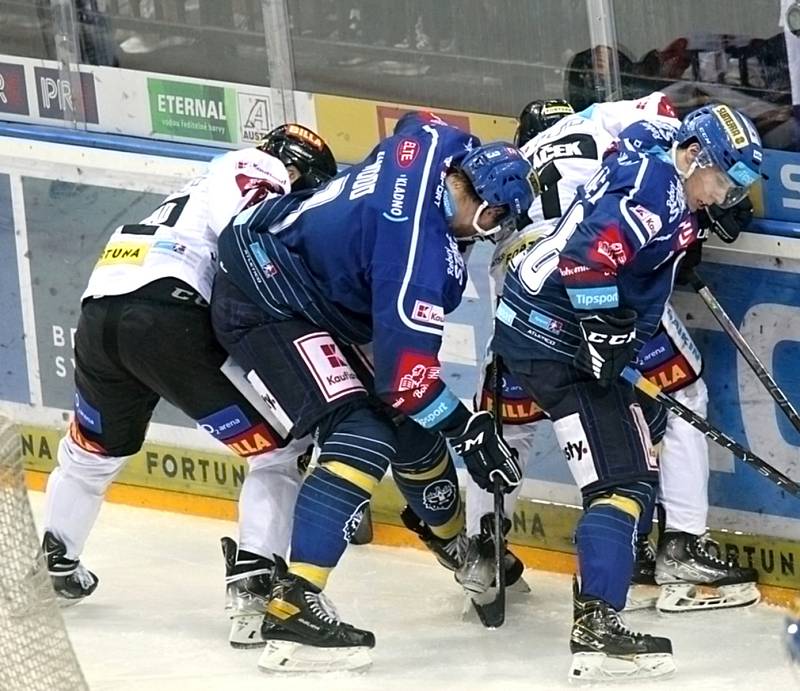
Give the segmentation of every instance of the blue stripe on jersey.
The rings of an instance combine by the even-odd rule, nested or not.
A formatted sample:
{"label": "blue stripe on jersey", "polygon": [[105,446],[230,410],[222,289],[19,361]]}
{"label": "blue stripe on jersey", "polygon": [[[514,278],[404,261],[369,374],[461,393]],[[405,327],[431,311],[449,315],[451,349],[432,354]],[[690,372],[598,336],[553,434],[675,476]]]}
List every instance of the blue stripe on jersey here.
{"label": "blue stripe on jersey", "polygon": [[461,404],[458,398],[448,389],[444,389],[434,401],[421,411],[415,414],[410,414],[411,418],[423,427],[430,428],[434,427],[438,425],[458,408]]}

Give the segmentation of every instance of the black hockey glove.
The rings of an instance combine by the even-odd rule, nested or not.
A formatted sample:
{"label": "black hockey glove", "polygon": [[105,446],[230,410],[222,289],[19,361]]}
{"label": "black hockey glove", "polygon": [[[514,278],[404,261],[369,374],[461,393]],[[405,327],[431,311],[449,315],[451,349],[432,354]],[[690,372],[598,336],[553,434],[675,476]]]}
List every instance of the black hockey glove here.
{"label": "black hockey glove", "polygon": [[753,217],[753,205],[746,196],[741,202],[728,209],[724,209],[716,205],[711,206],[698,214],[698,222],[701,228],[706,228],[714,233],[724,242],[729,244],[734,242],[742,231],[746,229]]}
{"label": "black hockey glove", "polygon": [[617,380],[624,367],[629,364],[635,355],[636,345],[635,339],[636,333],[635,323],[637,315],[633,309],[619,309],[613,312],[591,314],[578,319],[583,340],[574,356],[574,362],[577,367],[592,374],[605,388]]}
{"label": "black hockey glove", "polygon": [[702,260],[702,250],[703,242],[698,240],[690,245],[680,263],[678,271],[675,280],[675,285],[689,285],[692,281],[692,274],[695,268],[699,265]]}
{"label": "black hockey glove", "polygon": [[452,435],[448,435],[453,451],[462,457],[471,476],[480,487],[491,491],[495,477],[499,477],[503,485],[503,491],[507,493],[519,484],[522,476],[517,453],[509,447],[498,433],[493,416],[487,411],[480,411],[473,414],[466,422],[461,430]]}

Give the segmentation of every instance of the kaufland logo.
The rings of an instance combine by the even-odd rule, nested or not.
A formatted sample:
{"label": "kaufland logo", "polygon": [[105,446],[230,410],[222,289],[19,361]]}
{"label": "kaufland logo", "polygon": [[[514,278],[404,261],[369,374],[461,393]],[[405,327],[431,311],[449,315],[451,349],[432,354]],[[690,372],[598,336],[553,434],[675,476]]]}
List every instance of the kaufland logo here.
{"label": "kaufland logo", "polygon": [[413,311],[413,319],[416,321],[440,325],[444,324],[444,316],[443,307],[418,300],[415,303]]}
{"label": "kaufland logo", "polygon": [[271,106],[269,96],[263,95],[238,92],[237,94],[240,126],[240,134],[242,142],[256,143],[266,136],[272,128],[270,116]]}

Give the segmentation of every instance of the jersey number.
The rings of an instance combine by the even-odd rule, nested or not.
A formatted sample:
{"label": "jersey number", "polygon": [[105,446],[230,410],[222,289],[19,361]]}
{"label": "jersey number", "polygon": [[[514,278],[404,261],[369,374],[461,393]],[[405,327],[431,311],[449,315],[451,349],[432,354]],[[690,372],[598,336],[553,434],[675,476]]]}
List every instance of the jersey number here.
{"label": "jersey number", "polygon": [[519,279],[526,290],[532,294],[538,294],[547,279],[557,267],[560,253],[584,216],[584,210],[582,204],[576,199],[568,210],[552,234],[542,239],[527,252],[521,255],[522,259],[519,265],[518,273]]}
{"label": "jersey number", "polygon": [[189,195],[184,195],[166,200],[154,210],[152,214],[137,224],[130,224],[122,226],[120,232],[123,234],[146,235],[154,235],[160,226],[174,227],[183,211],[189,199]]}

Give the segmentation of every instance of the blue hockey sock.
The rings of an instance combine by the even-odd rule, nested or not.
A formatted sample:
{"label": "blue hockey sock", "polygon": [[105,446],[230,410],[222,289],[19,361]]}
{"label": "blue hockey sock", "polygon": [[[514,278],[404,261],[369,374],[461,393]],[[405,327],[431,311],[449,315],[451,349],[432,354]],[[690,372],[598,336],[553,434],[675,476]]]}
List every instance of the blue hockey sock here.
{"label": "blue hockey sock", "polygon": [[653,526],[653,518],[656,506],[655,495],[654,493],[652,500],[648,501],[642,511],[638,521],[636,531],[638,536],[647,536],[651,533]]}
{"label": "blue hockey sock", "polygon": [[399,457],[392,465],[393,477],[398,488],[413,511],[431,530],[438,538],[449,539],[458,534],[464,526],[464,514],[458,487],[458,480],[455,466],[442,439],[437,435],[425,449],[418,444],[410,449],[401,443]]}
{"label": "blue hockey sock", "polygon": [[624,608],[628,588],[632,577],[634,554],[632,541],[636,523],[635,516],[611,504],[594,504],[587,509],[579,522],[576,533],[576,539],[581,585],[581,595],[602,599],[617,610]]}
{"label": "blue hockey sock", "polygon": [[324,586],[328,573],[339,561],[369,502],[371,493],[321,466],[315,469],[304,482],[295,505],[291,552],[291,572],[298,574],[320,587]]}

